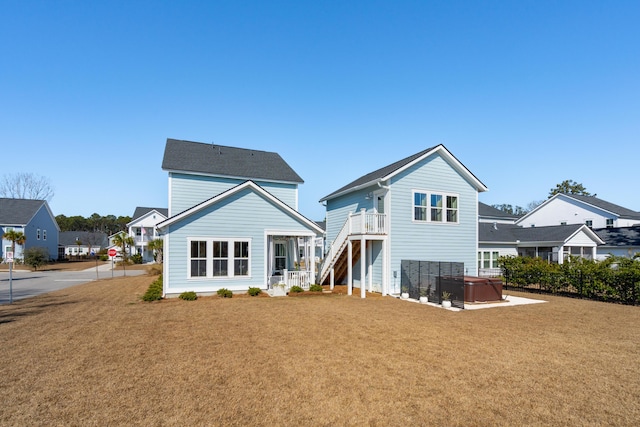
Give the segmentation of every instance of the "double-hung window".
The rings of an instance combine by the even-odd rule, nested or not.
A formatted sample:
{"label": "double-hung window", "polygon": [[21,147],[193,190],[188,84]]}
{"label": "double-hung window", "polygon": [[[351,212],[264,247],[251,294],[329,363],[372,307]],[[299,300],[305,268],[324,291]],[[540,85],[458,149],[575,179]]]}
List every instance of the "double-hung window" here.
{"label": "double-hung window", "polygon": [[208,277],[209,278],[229,278],[238,276],[242,277],[246,277],[250,276],[250,239],[195,238],[189,241],[189,271],[188,276],[192,278]]}
{"label": "double-hung window", "polygon": [[229,259],[228,248],[228,241],[213,241],[213,276],[228,276],[228,263]]}
{"label": "double-hung window", "polygon": [[413,191],[413,222],[420,222],[451,223],[458,223],[459,215],[458,195],[435,192],[431,192]]}
{"label": "double-hung window", "polygon": [[190,277],[207,277],[207,241],[195,240],[191,241],[190,248]]}

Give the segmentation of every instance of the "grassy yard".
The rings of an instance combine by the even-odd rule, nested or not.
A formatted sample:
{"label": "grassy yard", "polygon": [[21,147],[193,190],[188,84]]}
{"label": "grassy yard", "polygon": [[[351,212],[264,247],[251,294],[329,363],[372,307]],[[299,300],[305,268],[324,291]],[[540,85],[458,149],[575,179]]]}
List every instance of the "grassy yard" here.
{"label": "grassy yard", "polygon": [[0,307],[0,425],[374,425],[637,425],[640,415],[640,308],[548,296],[545,304],[454,312],[374,295],[364,300],[340,294],[286,298],[202,298],[192,303],[175,299],[145,304],[139,299],[155,276],[142,276],[98,281]]}

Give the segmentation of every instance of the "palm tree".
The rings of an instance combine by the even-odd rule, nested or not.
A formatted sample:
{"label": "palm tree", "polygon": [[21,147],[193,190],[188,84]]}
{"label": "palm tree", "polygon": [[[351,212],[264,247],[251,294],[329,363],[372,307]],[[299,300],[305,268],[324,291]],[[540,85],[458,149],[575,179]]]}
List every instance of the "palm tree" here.
{"label": "palm tree", "polygon": [[122,251],[124,275],[126,276],[127,249],[129,247],[135,244],[133,237],[129,236],[123,232],[119,232],[121,233],[116,234],[113,239],[113,243],[117,246],[121,247]]}
{"label": "palm tree", "polygon": [[25,244],[26,238],[26,237],[23,232],[12,230],[11,230],[4,233],[3,238],[12,242],[11,247],[12,252],[14,253],[14,258],[15,256],[15,248],[16,244],[21,245]]}
{"label": "palm tree", "polygon": [[154,256],[156,262],[162,264],[163,260],[163,240],[161,239],[155,239],[150,242],[149,241],[148,247],[149,249],[155,252],[155,258]]}

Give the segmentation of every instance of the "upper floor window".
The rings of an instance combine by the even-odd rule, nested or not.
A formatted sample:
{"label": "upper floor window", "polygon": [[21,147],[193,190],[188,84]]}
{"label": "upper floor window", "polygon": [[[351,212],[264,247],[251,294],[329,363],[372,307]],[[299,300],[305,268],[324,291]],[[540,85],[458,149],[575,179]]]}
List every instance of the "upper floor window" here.
{"label": "upper floor window", "polygon": [[47,240],[47,231],[45,228],[43,231],[43,240]]}
{"label": "upper floor window", "polygon": [[413,194],[413,220],[423,222],[434,222],[457,223],[459,217],[458,196],[441,193],[431,193],[415,191]]}
{"label": "upper floor window", "polygon": [[36,239],[39,240],[40,240],[41,231],[38,227],[36,234]]}
{"label": "upper floor window", "polygon": [[606,228],[610,228],[614,227],[614,219],[609,218],[607,219],[606,220]]}
{"label": "upper floor window", "polygon": [[591,220],[587,220],[586,219],[585,224],[587,227],[592,228],[593,225],[593,221]]}

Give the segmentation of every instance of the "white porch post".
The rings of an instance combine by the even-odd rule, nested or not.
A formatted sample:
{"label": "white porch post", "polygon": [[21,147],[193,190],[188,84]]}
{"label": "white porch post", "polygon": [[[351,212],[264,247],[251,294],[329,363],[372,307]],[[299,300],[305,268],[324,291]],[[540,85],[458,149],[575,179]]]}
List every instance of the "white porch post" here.
{"label": "white porch post", "polygon": [[330,270],[330,289],[333,290],[334,288],[335,283],[334,282],[334,270],[333,266]]}
{"label": "white porch post", "polygon": [[348,252],[347,267],[347,287],[348,295],[351,296],[352,294],[353,286],[352,263],[352,244],[351,240],[348,240],[347,245]]}
{"label": "white porch post", "polygon": [[389,280],[388,276],[389,272],[387,268],[387,242],[385,238],[382,241],[382,271],[382,296],[386,296],[388,292],[389,284],[388,286]]}
{"label": "white porch post", "polygon": [[369,292],[373,292],[372,272],[373,267],[372,250],[373,242],[368,246],[367,251],[367,257],[369,261],[368,264],[368,278]]}
{"label": "white porch post", "polygon": [[361,292],[361,298],[366,298],[366,269],[367,265],[366,252],[366,241],[364,237],[361,237],[360,253],[361,265],[361,273],[360,271],[361,278],[360,282]]}
{"label": "white porch post", "polygon": [[285,289],[288,288],[288,271],[289,270],[285,269],[283,271],[283,280],[285,285]]}
{"label": "white porch post", "polygon": [[315,239],[314,237],[310,237],[309,256],[310,268],[311,266],[310,273],[310,278],[311,284],[315,284],[316,282],[316,277],[317,271],[316,273],[315,252]]}

